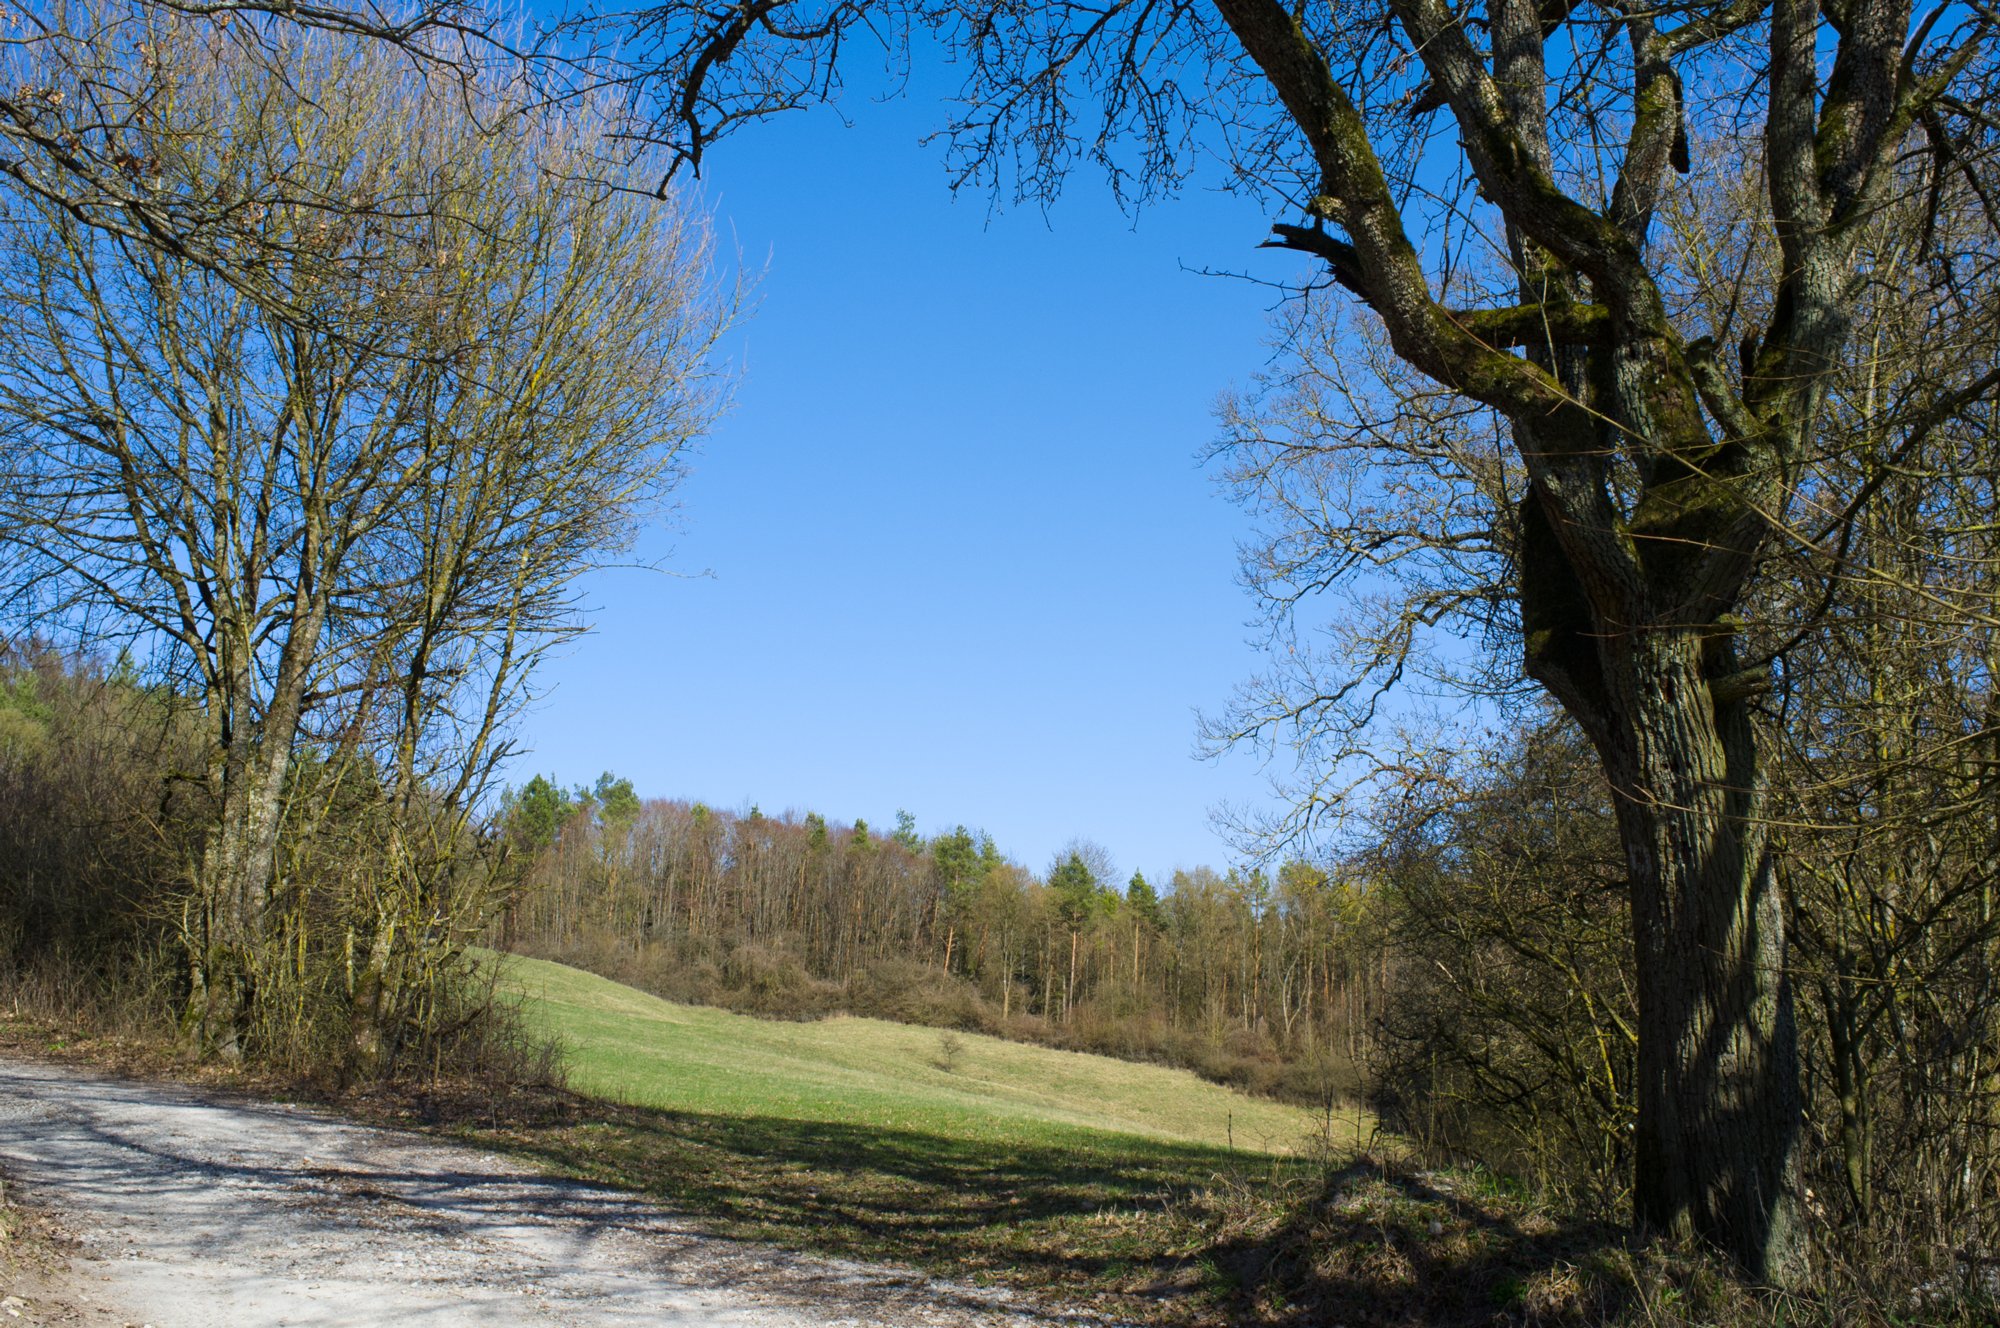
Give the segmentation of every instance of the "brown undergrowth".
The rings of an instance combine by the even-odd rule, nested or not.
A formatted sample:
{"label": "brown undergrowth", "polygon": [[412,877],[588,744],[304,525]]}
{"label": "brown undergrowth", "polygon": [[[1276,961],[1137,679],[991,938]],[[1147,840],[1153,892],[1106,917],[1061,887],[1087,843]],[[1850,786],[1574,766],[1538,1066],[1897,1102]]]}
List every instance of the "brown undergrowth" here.
{"label": "brown undergrowth", "polygon": [[1192,1213],[1206,1222],[1207,1257],[1228,1285],[1221,1322],[1288,1328],[1338,1324],[1351,1328],[1844,1328],[1989,1328],[2000,1322],[1990,1287],[1977,1284],[1967,1268],[1912,1273],[1881,1252],[1865,1266],[1833,1259],[1816,1239],[1813,1276],[1791,1293],[1751,1288],[1712,1255],[1669,1240],[1641,1241],[1623,1226],[1563,1216],[1505,1179],[1470,1169],[1430,1170],[1396,1157],[1330,1160],[1317,1175],[1295,1184],[1211,1194]]}

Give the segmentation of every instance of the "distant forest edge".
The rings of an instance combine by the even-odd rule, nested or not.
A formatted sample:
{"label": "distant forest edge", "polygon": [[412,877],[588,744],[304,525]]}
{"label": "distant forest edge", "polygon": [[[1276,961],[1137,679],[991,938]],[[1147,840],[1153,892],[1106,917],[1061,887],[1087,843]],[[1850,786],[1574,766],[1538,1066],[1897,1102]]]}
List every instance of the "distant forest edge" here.
{"label": "distant forest edge", "polygon": [[542,775],[507,795],[501,820],[524,867],[498,926],[501,947],[582,967],[669,998],[789,1019],[853,1013],[1171,1064],[1233,1086],[1308,1102],[1359,1094],[1358,1042],[1375,996],[1354,942],[1362,901],[1354,880],[1296,860],[1273,871],[1182,869],[1158,885],[1137,872],[1119,881],[1102,849],[1083,841],[1063,850],[1040,877],[1004,855],[991,837],[960,826],[925,838],[906,812],[889,833],[812,814],[731,813],[691,801],[640,800],[629,781],[606,774],[591,788],[564,790]]}

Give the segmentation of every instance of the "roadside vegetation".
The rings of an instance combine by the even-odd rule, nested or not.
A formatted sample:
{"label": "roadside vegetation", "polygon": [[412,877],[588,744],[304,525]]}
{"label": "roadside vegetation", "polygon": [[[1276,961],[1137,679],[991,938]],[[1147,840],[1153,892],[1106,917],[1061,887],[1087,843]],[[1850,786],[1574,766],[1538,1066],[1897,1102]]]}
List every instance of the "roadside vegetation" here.
{"label": "roadside vegetation", "polygon": [[[582,630],[575,581],[625,548],[679,480],[681,453],[717,409],[708,354],[728,307],[710,288],[704,221],[671,198],[644,198],[587,157],[608,123],[590,98],[553,108],[503,71],[439,82],[387,43],[276,21],[211,26],[114,6],[44,22],[25,61],[45,117],[88,102],[103,119],[26,144],[18,178],[81,184],[83,139],[121,163],[107,184],[217,214],[152,216],[145,201],[95,200],[139,230],[184,238],[151,245],[59,189],[9,188],[0,264],[0,790],[11,839],[0,946],[51,981],[116,985],[213,1056],[287,1059],[366,1074],[437,1057],[466,1029],[463,947],[480,935],[502,882],[479,844],[484,806],[540,659]],[[628,178],[654,174],[642,153]]]}

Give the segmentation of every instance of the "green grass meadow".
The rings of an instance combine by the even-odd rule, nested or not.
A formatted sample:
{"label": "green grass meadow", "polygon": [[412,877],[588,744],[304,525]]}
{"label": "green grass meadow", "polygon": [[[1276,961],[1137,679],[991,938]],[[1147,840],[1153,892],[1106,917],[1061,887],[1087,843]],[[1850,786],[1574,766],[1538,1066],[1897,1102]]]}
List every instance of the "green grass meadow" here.
{"label": "green grass meadow", "polygon": [[1181,1071],[967,1034],[844,1016],[806,1023],[761,1020],[713,1008],[675,1004],[563,965],[509,956],[502,972],[503,991],[521,997],[532,1028],[558,1038],[567,1049],[571,1087],[586,1095],[626,1104],[701,1114],[866,1126],[1004,1146],[1079,1143],[1116,1148],[1098,1133],[1267,1157],[1297,1153],[1324,1123],[1297,1107],[1241,1094]]}
{"label": "green grass meadow", "polygon": [[[561,1039],[574,1098],[558,1113],[499,1113],[460,1132],[577,1176],[644,1190],[722,1234],[848,1257],[883,1260],[1095,1302],[1131,1319],[1153,1319],[1166,1303],[1191,1304],[1225,1289],[1212,1260],[1212,1207],[1199,1197],[1301,1175],[1312,1138],[1326,1139],[1328,1122],[1296,1107],[1248,1097],[1177,1070],[848,1016],[807,1023],[769,1021],[673,1003],[559,964],[504,957],[498,981],[534,1031]],[[1355,1138],[1356,1119],[1334,1118],[1334,1144]]]}

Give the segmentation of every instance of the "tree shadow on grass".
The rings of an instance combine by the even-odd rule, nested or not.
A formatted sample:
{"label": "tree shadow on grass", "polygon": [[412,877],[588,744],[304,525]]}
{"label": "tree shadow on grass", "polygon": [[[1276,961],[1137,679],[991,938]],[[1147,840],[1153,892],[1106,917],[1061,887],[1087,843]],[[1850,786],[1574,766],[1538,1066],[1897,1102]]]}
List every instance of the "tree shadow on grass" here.
{"label": "tree shadow on grass", "polygon": [[[1479,1190],[1477,1176],[1435,1174],[1368,1158],[1337,1166],[1080,1130],[1052,1131],[1048,1144],[971,1140],[867,1123],[738,1117],[616,1105],[566,1096],[538,1098],[533,1109],[478,1107],[472,1135],[575,1176],[647,1192],[715,1234],[860,1260],[896,1262],[951,1276],[1000,1281],[1064,1298],[1086,1297],[1120,1321],[1193,1324],[1464,1326],[1599,1324],[1615,1316],[1629,1282],[1618,1275],[1626,1234],[1611,1225],[1558,1221],[1526,1201]],[[466,1128],[463,1111],[429,1112]]]}
{"label": "tree shadow on grass", "polygon": [[960,1138],[860,1121],[832,1122],[685,1112],[575,1099],[556,1107],[545,1097],[510,1108],[431,1101],[423,1114],[570,1174],[648,1192],[717,1234],[766,1241],[843,1257],[900,1262],[958,1276],[990,1275],[1018,1285],[1114,1293],[1171,1279],[1200,1258],[1172,1237],[1186,1230],[1190,1197],[1219,1185],[1242,1186],[1301,1171],[1302,1163],[1221,1149],[1051,1126],[1044,1142]]}
{"label": "tree shadow on grass", "polygon": [[1219,1175],[1271,1168],[1267,1160],[1206,1148],[1074,1132],[1052,1144],[971,1140],[884,1126],[611,1108],[594,1124],[544,1136],[539,1144],[557,1164],[613,1170],[689,1212],[724,1223],[731,1234],[804,1234],[821,1250],[941,1266],[1001,1262],[1039,1264],[1045,1277],[1092,1276],[1135,1255],[1104,1214],[1158,1214],[1179,1195]]}
{"label": "tree shadow on grass", "polygon": [[1218,1271],[1233,1283],[1226,1296],[1230,1321],[1278,1325],[1343,1324],[1351,1328],[1489,1328],[1493,1325],[1596,1325],[1615,1319],[1630,1293],[1628,1236],[1624,1229],[1600,1222],[1560,1221],[1523,1200],[1480,1190],[1476,1174],[1420,1172],[1376,1159],[1359,1159],[1294,1192],[1263,1222],[1224,1223],[1236,1233],[1218,1241],[1211,1252]]}

